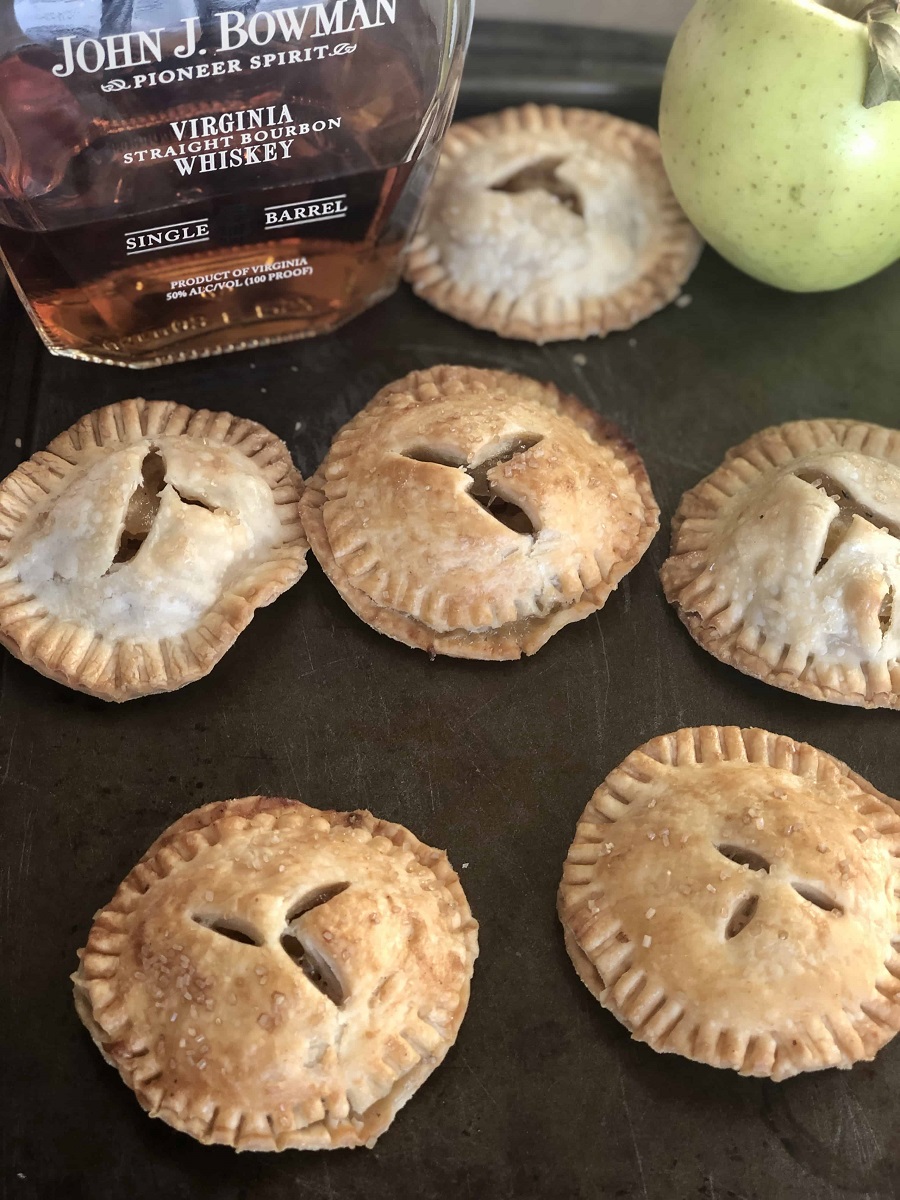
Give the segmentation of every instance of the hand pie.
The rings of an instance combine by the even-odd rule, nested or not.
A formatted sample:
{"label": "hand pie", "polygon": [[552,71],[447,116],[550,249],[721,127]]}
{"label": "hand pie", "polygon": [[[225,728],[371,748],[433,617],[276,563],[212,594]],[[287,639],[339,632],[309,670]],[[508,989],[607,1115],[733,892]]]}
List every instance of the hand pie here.
{"label": "hand pie", "polygon": [[324,1149],[372,1145],[452,1046],[467,1008],[478,931],[460,884],[444,853],[425,846],[404,828],[359,812],[321,812],[296,801],[255,796],[206,806],[180,819],[159,838],[96,917],[74,979],[76,1008],[97,1045],[150,1114],[203,1142],[225,1144],[240,1150]]}
{"label": "hand pie", "polygon": [[584,984],[641,1042],[714,1066],[781,1081],[797,1073],[869,1060],[900,1030],[900,808],[834,758],[809,746],[762,730],[707,726],[658,737],[632,753],[598,788],[581,819],[564,868],[558,903],[568,951]]}
{"label": "hand pie", "polygon": [[308,485],[301,508],[305,528],[315,555],[350,607],[374,628],[410,646],[457,657],[511,660],[537,651],[558,629],[601,608],[622,577],[641,559],[658,526],[658,512],[641,459],[619,431],[552,386],[502,372],[463,367],[438,367],[415,373],[385,388],[337,435],[326,459]]}
{"label": "hand pie", "polygon": [[696,264],[703,243],[677,204],[665,174],[657,134],[646,127],[595,111],[528,105],[454,125],[449,131],[419,229],[407,256],[406,275],[418,295],[460,320],[507,337],[543,342],[600,335],[629,328],[675,299]]}
{"label": "hand pie", "polygon": [[727,454],[724,464],[684,496],[674,519],[671,555],[662,569],[664,591],[697,642],[720,660],[775,686],[815,699],[867,707],[900,707],[900,536],[900,432],[851,420],[797,421],[762,431]]}
{"label": "hand pie", "polygon": [[175,689],[206,675],[249,623],[258,607],[269,604],[303,575],[307,548],[297,510],[303,484],[285,445],[261,425],[226,414],[196,411],[175,403],[129,400],[91,413],[18,468],[0,485],[0,642],[24,662],[63,684],[112,702]]}

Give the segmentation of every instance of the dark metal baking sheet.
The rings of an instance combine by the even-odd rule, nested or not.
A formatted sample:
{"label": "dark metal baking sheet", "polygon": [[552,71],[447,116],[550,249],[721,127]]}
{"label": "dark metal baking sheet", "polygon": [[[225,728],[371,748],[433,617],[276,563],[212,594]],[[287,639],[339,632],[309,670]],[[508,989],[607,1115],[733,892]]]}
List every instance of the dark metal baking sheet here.
{"label": "dark metal baking sheet", "polygon": [[[827,1200],[896,1197],[900,1172],[900,1038],[870,1064],[773,1085],[658,1055],[633,1041],[581,986],[564,952],[553,905],[561,866],[578,815],[603,775],[643,739],[691,723],[758,724],[808,740],[846,760],[887,792],[898,793],[897,715],[854,711],[793,698],[741,676],[696,649],[665,602],[655,576],[666,546],[666,527],[644,560],[598,616],[566,629],[530,661],[499,665],[430,660],[370,631],[347,609],[314,563],[300,585],[259,616],[209,678],[178,693],[113,708],[60,688],[4,654],[0,658],[2,1093],[3,1196],[13,1200],[436,1200],[451,1197]],[[73,1013],[67,979],[94,912],[165,824],[202,801],[259,792],[295,795],[321,807],[369,807],[450,851],[483,929],[472,1002],[457,1046],[372,1152],[254,1155],[202,1147],[147,1116],[95,1050]],[[725,449],[765,424],[795,417],[848,416],[898,424],[900,273],[897,268],[845,293],[802,298],[752,283],[708,251],[688,289],[694,300],[608,341],[537,348],[473,331],[419,303],[406,290],[332,338],[137,375],[47,356],[9,293],[0,314],[0,470],[5,472],[90,408],[136,394],[225,408],[265,422],[287,440],[305,474],[314,469],[334,432],[378,387],[414,368],[449,361],[510,368],[555,381],[627,428],[645,457],[666,523],[682,491],[718,463]],[[664,53],[656,40],[488,24],[477,34],[463,110],[561,93],[633,116],[650,113]]]}

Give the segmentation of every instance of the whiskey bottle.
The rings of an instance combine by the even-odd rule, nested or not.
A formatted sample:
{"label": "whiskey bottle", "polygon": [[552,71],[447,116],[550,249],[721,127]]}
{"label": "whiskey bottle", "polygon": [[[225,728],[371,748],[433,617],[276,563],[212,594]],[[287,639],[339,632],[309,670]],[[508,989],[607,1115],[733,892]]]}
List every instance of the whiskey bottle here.
{"label": "whiskey bottle", "polygon": [[397,286],[401,254],[415,224],[454,105],[471,22],[470,0],[315,0],[295,5],[249,0],[0,0],[0,257],[47,347],[54,353],[128,367],[147,367],[329,332],[389,294]]}

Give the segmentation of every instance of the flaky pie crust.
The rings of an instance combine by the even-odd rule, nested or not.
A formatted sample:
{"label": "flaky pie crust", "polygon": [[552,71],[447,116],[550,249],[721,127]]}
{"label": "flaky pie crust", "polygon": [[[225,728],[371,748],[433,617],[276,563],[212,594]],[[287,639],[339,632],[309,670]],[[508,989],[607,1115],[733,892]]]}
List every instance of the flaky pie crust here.
{"label": "flaky pie crust", "polygon": [[697,642],[722,661],[768,683],[813,699],[871,708],[900,708],[900,431],[853,420],[827,419],[793,422],[763,430],[729,452],[720,468],[684,495],[673,521],[671,554],[660,572],[666,595]]}
{"label": "flaky pie crust", "polygon": [[[148,1112],[204,1143],[219,1143],[241,1150],[326,1149],[371,1145],[453,1045],[465,1012],[477,946],[477,928],[456,875],[443,852],[425,846],[406,829],[363,812],[326,812],[292,800],[256,796],[207,806],[180,819],[159,838],[96,917],[74,979],[76,1008],[96,1043]],[[318,967],[319,983],[295,959],[299,941],[304,961]],[[251,940],[240,942],[217,931],[220,923]]]}
{"label": "flaky pie crust", "polygon": [[[530,104],[453,125],[448,133],[421,223],[406,258],[406,276],[419,296],[458,319],[507,337],[542,342],[593,336],[628,329],[674,300],[695,266],[703,244],[677,203],[666,176],[657,135],[652,129],[597,111]],[[509,194],[510,179],[520,180]]]}
{"label": "flaky pie crust", "polygon": [[595,792],[580,821],[564,869],[558,903],[567,949],[584,984],[635,1036],[656,1049],[746,1074],[782,1080],[797,1073],[871,1059],[900,1027],[900,807],[836,759],[808,745],[758,729],[706,726],[657,737],[629,755]]}
{"label": "flaky pie crust", "polygon": [[[207,674],[250,622],[256,609],[272,602],[303,575],[308,547],[297,511],[303,483],[283,442],[256,422],[173,403],[133,399],[91,412],[20,466],[0,486],[0,642],[23,661],[58,682],[111,702],[179,688]],[[117,560],[148,461],[155,459],[157,470],[165,470],[149,532],[130,561]]]}
{"label": "flaky pie crust", "polygon": [[[620,431],[553,386],[500,371],[446,366],[415,372],[384,389],[338,433],[325,460],[308,484],[301,507],[305,529],[316,558],[352,609],[372,627],[412,647],[458,657],[508,660],[535,653],[560,628],[601,608],[611,592],[644,554],[658,527],[658,511],[642,461]],[[519,506],[533,524],[532,534],[509,528],[473,499],[473,470],[506,449],[511,457],[487,471],[493,497]]]}

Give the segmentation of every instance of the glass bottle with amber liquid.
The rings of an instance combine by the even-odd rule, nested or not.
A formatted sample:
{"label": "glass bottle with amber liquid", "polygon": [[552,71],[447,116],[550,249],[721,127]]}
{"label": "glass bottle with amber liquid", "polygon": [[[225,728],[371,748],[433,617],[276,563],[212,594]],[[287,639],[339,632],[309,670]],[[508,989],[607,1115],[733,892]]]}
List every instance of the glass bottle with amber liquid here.
{"label": "glass bottle with amber liquid", "polygon": [[248,0],[0,0],[0,253],[15,286],[50,351],[105,363],[142,368],[329,332],[391,293],[398,283],[401,254],[411,234],[454,106],[471,21],[470,0],[322,0],[295,5]]}

